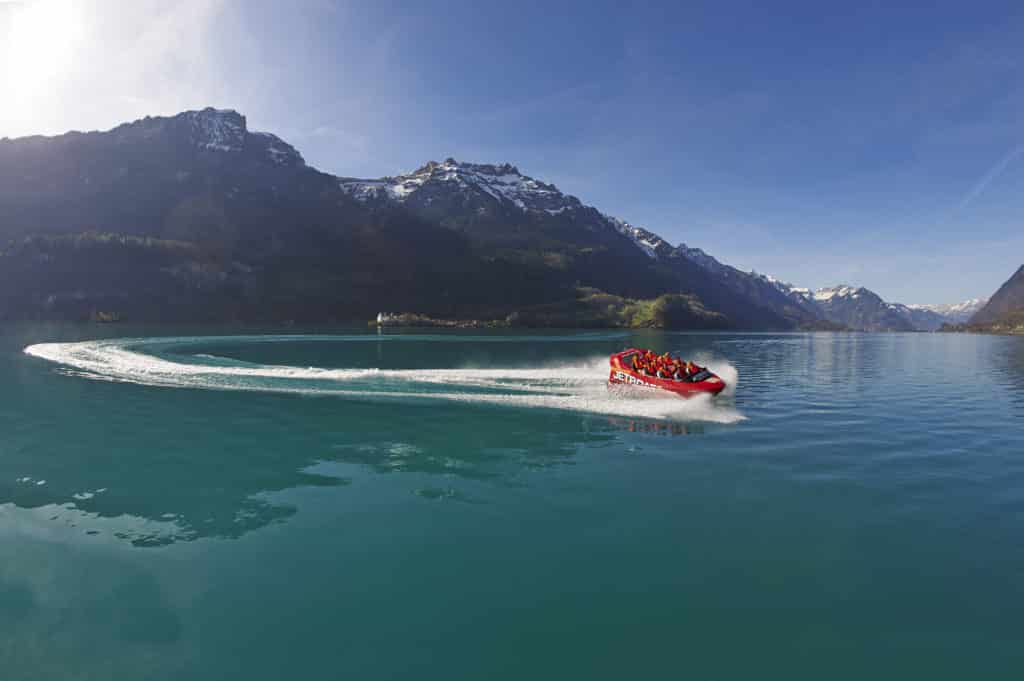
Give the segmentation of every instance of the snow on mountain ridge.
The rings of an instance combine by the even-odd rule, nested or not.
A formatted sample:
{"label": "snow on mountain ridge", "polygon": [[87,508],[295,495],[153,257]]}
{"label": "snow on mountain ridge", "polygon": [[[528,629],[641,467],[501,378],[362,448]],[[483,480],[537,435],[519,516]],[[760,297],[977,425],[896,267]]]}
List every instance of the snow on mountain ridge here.
{"label": "snow on mountain ridge", "polygon": [[195,148],[205,152],[254,155],[278,166],[302,167],[306,162],[295,148],[272,133],[248,131],[246,117],[235,110],[207,108],[200,110],[185,111],[172,117],[148,117],[118,126],[109,132],[124,135],[125,143],[131,143],[138,137],[146,139],[161,135],[169,135]]}
{"label": "snow on mountain ridge", "polygon": [[811,290],[805,287],[797,287],[790,283],[779,280],[770,275],[762,274],[751,272],[751,276],[757,276],[766,282],[802,308],[815,314],[820,314],[814,302]]}
{"label": "snow on mountain ridge", "polygon": [[[577,197],[564,194],[555,186],[522,174],[516,166],[506,163],[497,165],[460,162],[448,157],[443,163],[431,161],[411,173],[373,180],[349,178],[339,178],[339,186],[357,200],[367,201],[385,198],[403,203],[430,183],[449,183],[463,190],[478,189],[500,202],[510,203],[525,212],[544,212],[552,216],[586,208]],[[656,233],[594,209],[596,213],[612,228],[628,238],[648,256],[655,259],[675,251],[702,266],[719,272],[727,267],[699,248],[690,248],[681,243],[677,249]]]}
{"label": "snow on mountain ridge", "polygon": [[842,298],[846,297],[855,298],[859,297],[867,289],[851,287],[847,285],[840,285],[833,287],[825,287],[815,290],[812,295],[813,299],[820,302],[825,301],[830,301],[833,297],[838,297]]}
{"label": "snow on mountain ridge", "polygon": [[[384,198],[404,203],[429,184],[443,183],[455,186],[461,191],[477,189],[500,203],[510,204],[524,212],[544,213],[554,216],[588,208],[576,197],[562,193],[556,186],[522,174],[516,166],[506,163],[496,165],[461,162],[449,158],[440,163],[431,161],[409,174],[372,180],[339,178],[339,186],[356,199],[364,202]],[[655,259],[674,250],[668,242],[655,233],[594,209],[595,213],[610,227],[628,238],[648,256]],[[714,260],[698,249],[693,249],[707,258]]]}
{"label": "snow on mountain ridge", "polygon": [[721,262],[704,250],[681,243],[676,247],[654,232],[584,205],[575,197],[564,194],[555,187],[523,174],[512,164],[482,164],[462,162],[449,158],[442,162],[430,161],[409,174],[370,180],[338,177],[339,186],[356,200],[365,201],[385,199],[405,203],[430,186],[430,191],[420,196],[419,201],[429,205],[438,195],[437,190],[443,187],[445,194],[452,186],[460,192],[478,192],[477,197],[488,196],[503,205],[528,213],[545,213],[553,216],[575,211],[586,211],[591,221],[597,220],[626,237],[651,259],[682,257],[742,291],[757,282],[782,294],[811,318],[828,319],[826,308],[837,302],[855,301],[887,310],[909,320],[914,315],[909,307],[883,301],[878,295],[864,288],[842,285],[812,290],[794,285],[754,271],[745,272]]}
{"label": "snow on mountain ridge", "polygon": [[928,310],[946,316],[957,314],[962,314],[971,313],[983,307],[988,300],[984,298],[972,298],[958,303],[944,304],[909,304],[908,308],[915,309]]}
{"label": "snow on mountain ridge", "polygon": [[242,150],[247,132],[245,117],[233,110],[218,110],[209,107],[198,111],[189,111],[182,114],[189,123],[191,128],[195,144],[201,148],[216,151],[238,152]]}
{"label": "snow on mountain ridge", "polygon": [[689,247],[684,243],[680,243],[678,250],[686,257],[697,264],[705,268],[714,272],[720,273],[729,266],[725,265],[709,254],[702,249],[694,247]]}
{"label": "snow on mountain ridge", "polygon": [[561,193],[556,187],[520,173],[517,167],[507,163],[496,165],[459,162],[451,157],[440,163],[431,161],[408,174],[374,180],[339,178],[339,187],[361,202],[382,197],[403,202],[430,183],[442,183],[451,184],[462,190],[477,189],[500,202],[507,202],[525,211],[542,211],[555,215],[583,206],[577,198]]}
{"label": "snow on mountain ridge", "polygon": [[658,259],[660,249],[663,252],[671,247],[666,241],[656,234],[640,227],[635,226],[618,218],[601,213],[602,217],[606,220],[618,231],[629,238],[652,259]]}
{"label": "snow on mountain ridge", "polygon": [[305,165],[303,158],[295,148],[275,135],[264,132],[252,132],[249,136],[265,144],[265,151],[269,160],[278,165],[296,165],[300,166]]}

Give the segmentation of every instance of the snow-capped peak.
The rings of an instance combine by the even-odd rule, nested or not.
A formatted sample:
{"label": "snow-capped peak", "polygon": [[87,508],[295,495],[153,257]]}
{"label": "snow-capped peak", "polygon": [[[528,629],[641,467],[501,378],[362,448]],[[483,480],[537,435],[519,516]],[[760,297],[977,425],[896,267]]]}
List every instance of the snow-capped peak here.
{"label": "snow-capped peak", "polygon": [[411,202],[429,206],[439,198],[439,193],[449,193],[453,190],[459,195],[476,197],[486,203],[490,200],[509,209],[517,209],[525,213],[544,214],[554,216],[588,210],[589,219],[602,223],[627,237],[652,259],[673,251],[673,247],[658,235],[620,219],[584,206],[576,197],[564,194],[555,186],[535,179],[520,172],[516,166],[509,164],[482,164],[463,162],[448,158],[441,162],[431,161],[408,174],[372,180],[339,177],[339,186],[356,199],[365,202],[385,199],[405,203]]}
{"label": "snow-capped peak", "polygon": [[[191,144],[204,151],[239,153],[246,149],[261,155],[273,164],[281,166],[305,166],[304,161],[298,151],[292,146],[273,134],[262,132],[248,132],[245,116],[233,110],[208,108],[200,110],[184,112],[173,119],[178,125],[184,124],[186,133]],[[162,119],[146,119],[158,122]]]}
{"label": "snow-capped peak", "polygon": [[982,307],[987,303],[987,299],[981,298],[974,298],[959,303],[945,304],[911,304],[907,306],[912,309],[928,310],[943,315],[951,315],[969,313],[976,311]]}
{"label": "snow-capped peak", "polygon": [[602,214],[603,218],[609,222],[617,231],[630,239],[651,258],[656,258],[667,249],[671,249],[670,245],[659,236],[641,227],[635,226],[619,218]]}
{"label": "snow-capped peak", "polygon": [[750,275],[760,278],[782,293],[800,303],[804,303],[812,298],[812,293],[810,289],[805,287],[798,287],[792,284],[778,279],[770,275],[757,273],[751,270]]}
{"label": "snow-capped peak", "polygon": [[966,322],[977,312],[985,306],[988,300],[984,298],[974,298],[962,302],[949,304],[913,304],[908,306],[911,310],[925,311],[937,314],[947,319],[952,322]]}
{"label": "snow-capped peak", "polygon": [[185,112],[183,115],[190,125],[193,142],[199,148],[216,151],[241,151],[244,145],[247,130],[245,117],[233,110],[220,110],[209,107],[202,110]]}
{"label": "snow-capped peak", "polygon": [[864,291],[864,289],[851,287],[847,285],[838,285],[840,286],[820,288],[813,292],[812,296],[815,301],[822,302],[829,301],[836,297],[841,298],[858,298]]}
{"label": "snow-capped peak", "polygon": [[574,197],[565,195],[554,186],[522,174],[516,166],[507,163],[499,164],[482,164],[459,162],[452,158],[448,158],[441,162],[431,161],[408,174],[372,180],[339,178],[340,187],[358,200],[365,201],[384,197],[401,202],[409,200],[426,188],[441,186],[450,187],[462,192],[480,192],[500,203],[507,203],[525,211],[542,211],[555,215],[580,207],[580,201]]}
{"label": "snow-capped peak", "polygon": [[701,266],[714,272],[720,272],[727,266],[722,263],[702,249],[688,246],[684,243],[680,243],[678,248],[679,252],[692,261]]}

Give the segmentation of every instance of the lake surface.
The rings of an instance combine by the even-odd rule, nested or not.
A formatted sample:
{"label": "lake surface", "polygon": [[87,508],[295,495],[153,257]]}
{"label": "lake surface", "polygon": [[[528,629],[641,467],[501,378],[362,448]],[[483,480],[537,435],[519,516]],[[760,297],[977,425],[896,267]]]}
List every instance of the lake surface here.
{"label": "lake surface", "polygon": [[[1024,679],[1024,338],[958,335],[574,333],[315,334],[290,337],[253,331],[16,324],[0,328],[0,679],[526,679],[553,678]],[[634,345],[702,358],[736,388],[717,400],[686,401],[607,391],[607,354]]]}

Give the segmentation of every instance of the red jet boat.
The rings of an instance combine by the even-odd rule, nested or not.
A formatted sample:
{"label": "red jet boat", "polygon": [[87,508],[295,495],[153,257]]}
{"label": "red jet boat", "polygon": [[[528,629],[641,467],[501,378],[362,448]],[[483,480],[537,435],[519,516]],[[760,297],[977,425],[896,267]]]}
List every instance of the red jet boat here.
{"label": "red jet boat", "polygon": [[716,395],[726,388],[726,383],[718,376],[705,368],[701,368],[693,376],[682,379],[662,378],[644,374],[633,369],[633,357],[646,352],[635,347],[609,356],[610,368],[609,384],[623,384],[662,389],[684,396],[699,394]]}

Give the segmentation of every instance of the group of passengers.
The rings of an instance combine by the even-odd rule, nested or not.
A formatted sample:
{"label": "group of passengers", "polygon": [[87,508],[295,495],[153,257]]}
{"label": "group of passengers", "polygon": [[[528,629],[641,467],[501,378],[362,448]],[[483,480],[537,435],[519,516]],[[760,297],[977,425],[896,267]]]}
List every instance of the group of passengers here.
{"label": "group of passengers", "polygon": [[689,380],[702,371],[701,367],[692,362],[674,358],[668,353],[657,355],[649,350],[643,350],[632,357],[632,369],[645,376],[655,376],[662,379]]}

